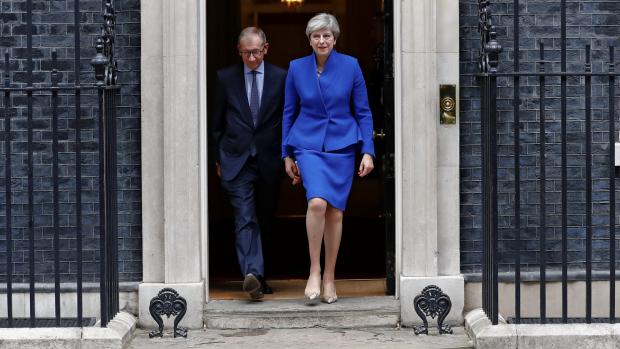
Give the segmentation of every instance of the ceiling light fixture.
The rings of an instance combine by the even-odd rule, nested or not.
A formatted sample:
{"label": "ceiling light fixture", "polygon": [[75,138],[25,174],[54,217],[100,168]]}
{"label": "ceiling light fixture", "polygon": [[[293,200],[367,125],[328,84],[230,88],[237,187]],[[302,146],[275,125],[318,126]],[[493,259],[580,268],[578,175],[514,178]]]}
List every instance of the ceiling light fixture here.
{"label": "ceiling light fixture", "polygon": [[299,6],[303,3],[303,0],[281,0],[281,3],[285,3],[288,7]]}

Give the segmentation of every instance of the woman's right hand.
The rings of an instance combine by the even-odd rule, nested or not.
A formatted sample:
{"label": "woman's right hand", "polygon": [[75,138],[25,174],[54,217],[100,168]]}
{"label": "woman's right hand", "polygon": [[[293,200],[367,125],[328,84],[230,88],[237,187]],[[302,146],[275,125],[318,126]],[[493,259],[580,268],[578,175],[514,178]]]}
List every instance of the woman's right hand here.
{"label": "woman's right hand", "polygon": [[299,175],[299,170],[295,161],[291,158],[287,156],[287,157],[284,158],[285,166],[285,170],[287,174],[292,180],[292,185],[296,185],[301,182],[300,173]]}

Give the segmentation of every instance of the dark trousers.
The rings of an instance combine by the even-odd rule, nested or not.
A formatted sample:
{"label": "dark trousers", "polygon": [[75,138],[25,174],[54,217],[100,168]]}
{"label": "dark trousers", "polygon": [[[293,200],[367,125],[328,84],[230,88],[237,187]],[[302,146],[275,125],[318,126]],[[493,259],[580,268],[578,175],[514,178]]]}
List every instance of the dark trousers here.
{"label": "dark trousers", "polygon": [[250,157],[246,162],[236,177],[228,181],[222,180],[222,186],[227,193],[234,211],[234,219],[237,255],[242,275],[252,273],[258,276],[264,276],[263,241],[264,235],[260,232],[271,232],[271,223],[277,195],[277,188],[278,182],[273,179],[264,180],[260,174],[255,157]]}

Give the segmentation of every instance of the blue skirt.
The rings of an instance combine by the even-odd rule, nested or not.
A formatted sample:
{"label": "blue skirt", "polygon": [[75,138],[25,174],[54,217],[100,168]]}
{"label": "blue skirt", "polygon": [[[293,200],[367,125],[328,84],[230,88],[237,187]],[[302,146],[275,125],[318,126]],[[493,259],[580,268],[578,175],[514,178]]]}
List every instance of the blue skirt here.
{"label": "blue skirt", "polygon": [[347,201],[349,196],[355,171],[355,164],[356,144],[346,148],[330,152],[323,152],[312,150],[297,148],[294,149],[294,155],[300,172],[303,185],[306,191],[306,196],[308,201],[313,198],[321,198],[325,200],[332,206],[342,211],[345,210]]}

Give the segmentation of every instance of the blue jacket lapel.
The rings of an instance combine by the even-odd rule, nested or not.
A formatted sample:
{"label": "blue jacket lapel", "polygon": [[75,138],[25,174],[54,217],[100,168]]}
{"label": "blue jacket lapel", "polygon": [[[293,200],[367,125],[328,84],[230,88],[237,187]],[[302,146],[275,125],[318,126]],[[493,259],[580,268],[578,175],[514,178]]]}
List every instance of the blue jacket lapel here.
{"label": "blue jacket lapel", "polygon": [[322,92],[325,94],[333,85],[337,83],[337,79],[339,75],[338,66],[337,62],[339,58],[339,53],[334,49],[330,54],[326,62],[322,73],[320,79],[322,88],[323,88]]}
{"label": "blue jacket lapel", "polygon": [[312,69],[310,69],[312,75],[310,78],[315,81],[314,85],[318,90],[319,95],[320,95],[323,107],[323,111],[327,114],[327,108],[325,102],[325,92],[328,91],[333,79],[337,74],[334,62],[338,59],[338,54],[336,50],[332,50],[325,64],[322,72],[320,78],[318,77],[317,70],[316,57],[314,51],[310,56]]}

